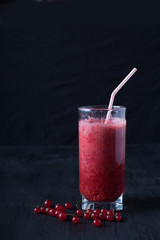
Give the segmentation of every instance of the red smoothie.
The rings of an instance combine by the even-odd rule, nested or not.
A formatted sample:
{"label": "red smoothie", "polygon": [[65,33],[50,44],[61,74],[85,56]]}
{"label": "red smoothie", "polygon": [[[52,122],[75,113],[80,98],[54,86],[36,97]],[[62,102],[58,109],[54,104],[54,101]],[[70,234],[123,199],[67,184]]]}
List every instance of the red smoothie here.
{"label": "red smoothie", "polygon": [[112,118],[108,123],[104,123],[106,119],[91,118],[83,120],[79,120],[79,184],[80,192],[87,200],[100,202],[104,201],[108,202],[112,202],[118,199],[125,189],[125,170],[126,134],[126,122],[124,119],[116,118]]}

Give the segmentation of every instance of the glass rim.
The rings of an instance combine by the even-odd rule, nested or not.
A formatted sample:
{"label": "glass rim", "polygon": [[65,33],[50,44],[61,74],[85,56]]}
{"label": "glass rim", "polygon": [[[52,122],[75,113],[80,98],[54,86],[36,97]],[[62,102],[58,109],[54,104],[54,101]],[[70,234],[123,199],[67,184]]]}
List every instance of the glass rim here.
{"label": "glass rim", "polygon": [[122,106],[113,105],[112,108],[113,109],[108,109],[108,105],[91,105],[89,106],[84,106],[78,107],[78,110],[81,111],[86,111],[97,110],[95,111],[100,110],[106,111],[121,110],[126,110],[126,107]]}

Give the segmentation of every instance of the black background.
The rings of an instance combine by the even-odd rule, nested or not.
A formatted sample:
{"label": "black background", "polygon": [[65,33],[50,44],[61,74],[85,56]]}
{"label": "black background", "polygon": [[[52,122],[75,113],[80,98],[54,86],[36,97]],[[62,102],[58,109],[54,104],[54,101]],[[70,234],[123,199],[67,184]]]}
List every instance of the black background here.
{"label": "black background", "polygon": [[114,104],[119,105],[125,105],[127,109],[127,143],[154,143],[159,142],[160,92],[160,71],[159,67],[160,57],[160,28],[159,7],[154,3],[150,4],[146,1],[122,2],[80,1],[69,2],[65,1],[45,2],[39,2],[31,1],[2,1],[0,9],[0,88],[0,145],[53,145],[78,144],[78,106],[87,105],[108,104],[111,92],[129,72],[134,67],[138,68],[137,72],[117,95]]}

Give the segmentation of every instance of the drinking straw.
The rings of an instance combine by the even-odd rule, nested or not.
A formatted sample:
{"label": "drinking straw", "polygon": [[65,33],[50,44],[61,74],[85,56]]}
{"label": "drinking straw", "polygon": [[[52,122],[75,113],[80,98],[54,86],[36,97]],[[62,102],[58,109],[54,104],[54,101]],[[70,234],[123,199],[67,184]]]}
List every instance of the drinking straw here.
{"label": "drinking straw", "polygon": [[113,103],[115,96],[117,93],[124,85],[132,76],[137,70],[138,69],[134,68],[132,70],[124,79],[114,90],[112,93],[110,98],[108,110],[105,122],[106,123],[109,121],[110,117],[113,104]]}

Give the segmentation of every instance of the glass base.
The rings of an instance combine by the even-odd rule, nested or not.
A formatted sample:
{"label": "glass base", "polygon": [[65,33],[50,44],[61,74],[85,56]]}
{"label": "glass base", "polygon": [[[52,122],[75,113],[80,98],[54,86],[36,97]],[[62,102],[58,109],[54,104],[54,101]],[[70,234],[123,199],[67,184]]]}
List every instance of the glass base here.
{"label": "glass base", "polygon": [[93,209],[91,210],[105,208],[109,210],[116,211],[124,210],[123,209],[123,194],[121,194],[121,195],[116,201],[112,202],[94,202],[88,201],[82,194],[82,209],[84,210]]}

